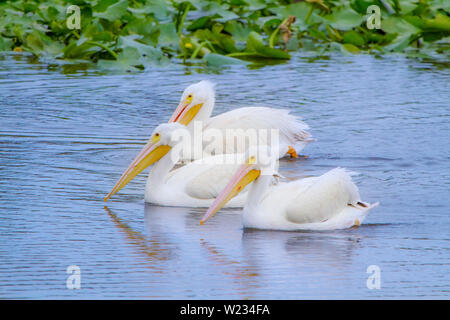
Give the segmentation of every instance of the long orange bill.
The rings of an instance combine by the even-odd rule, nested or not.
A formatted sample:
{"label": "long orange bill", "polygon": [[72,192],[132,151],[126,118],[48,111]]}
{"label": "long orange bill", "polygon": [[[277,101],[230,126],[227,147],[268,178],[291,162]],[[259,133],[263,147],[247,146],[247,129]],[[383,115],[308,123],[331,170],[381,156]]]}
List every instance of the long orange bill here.
{"label": "long orange bill", "polygon": [[171,147],[167,145],[157,145],[149,142],[142,150],[135,159],[124,172],[121,177],[108,195],[104,199],[105,202],[127,184],[135,177],[146,168],[159,160],[168,153]]}
{"label": "long orange bill", "polygon": [[219,211],[229,201],[234,197],[240,193],[247,185],[259,177],[261,171],[256,169],[254,165],[246,163],[240,167],[236,173],[224,189],[218,196],[213,203],[209,208],[199,224],[203,224],[205,222]]}
{"label": "long orange bill", "polygon": [[188,108],[188,105],[184,105],[183,103],[180,103],[171,117],[169,121],[169,123],[173,122],[177,122],[183,125],[188,125],[196,115],[200,109],[203,105],[204,104],[198,104]]}
{"label": "long orange bill", "polygon": [[172,115],[169,121],[169,123],[173,122],[177,122],[177,121],[183,113],[185,110],[187,106],[182,102],[181,101]]}

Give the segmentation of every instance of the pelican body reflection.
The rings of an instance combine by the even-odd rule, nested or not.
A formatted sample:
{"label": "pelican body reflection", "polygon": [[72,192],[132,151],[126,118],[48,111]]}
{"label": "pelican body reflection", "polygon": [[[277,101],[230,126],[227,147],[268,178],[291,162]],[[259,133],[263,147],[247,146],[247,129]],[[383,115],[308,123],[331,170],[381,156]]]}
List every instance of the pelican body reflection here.
{"label": "pelican body reflection", "polygon": [[148,284],[149,296],[161,291],[162,284],[168,287],[177,279],[178,297],[189,297],[190,292],[207,292],[216,298],[234,297],[238,299],[256,299],[262,297],[261,292],[267,289],[277,293],[287,280],[291,285],[285,289],[289,297],[302,291],[302,294],[314,292],[317,282],[327,278],[333,291],[353,283],[357,279],[351,279],[352,272],[351,267],[353,258],[364,241],[363,226],[349,231],[293,231],[289,232],[248,229],[243,229],[240,215],[235,213],[240,209],[227,209],[209,224],[200,226],[198,221],[204,210],[195,208],[165,207],[146,204],[144,208],[144,231],[140,232],[132,228],[109,209],[105,207],[107,213],[118,230],[126,236],[124,240],[131,249],[144,259],[139,260],[152,275]]}

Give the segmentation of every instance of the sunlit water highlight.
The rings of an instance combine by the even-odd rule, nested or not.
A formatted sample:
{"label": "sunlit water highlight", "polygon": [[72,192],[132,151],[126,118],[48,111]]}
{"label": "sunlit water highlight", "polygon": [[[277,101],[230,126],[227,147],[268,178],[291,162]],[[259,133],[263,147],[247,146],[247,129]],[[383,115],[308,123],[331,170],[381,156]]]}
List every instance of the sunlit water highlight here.
{"label": "sunlit water highlight", "polygon": [[[335,57],[311,62],[307,58],[295,57],[287,64],[252,70],[240,65],[220,72],[191,66],[157,69],[138,74],[102,74],[93,69],[66,74],[59,67],[42,63],[32,63],[25,57],[5,54],[0,57],[0,298],[158,298],[229,299],[414,298],[450,298],[450,204],[450,149],[449,70],[395,56],[380,60],[370,56]],[[146,174],[141,174],[105,205],[102,199],[146,141],[156,124],[167,121],[178,102],[182,89],[189,84],[205,78],[218,82],[216,114],[239,106],[264,105],[287,108],[307,121],[317,142],[304,149],[309,159],[282,162],[281,174],[291,177],[321,174],[339,165],[361,174],[354,178],[365,201],[381,203],[359,228],[332,232],[286,232],[243,230],[237,210],[224,210],[203,226],[198,225],[205,209],[168,208],[145,205],[143,201]],[[81,269],[81,290],[66,289],[66,267],[77,264]],[[369,290],[366,285],[368,265],[378,265],[381,270],[381,289]]]}

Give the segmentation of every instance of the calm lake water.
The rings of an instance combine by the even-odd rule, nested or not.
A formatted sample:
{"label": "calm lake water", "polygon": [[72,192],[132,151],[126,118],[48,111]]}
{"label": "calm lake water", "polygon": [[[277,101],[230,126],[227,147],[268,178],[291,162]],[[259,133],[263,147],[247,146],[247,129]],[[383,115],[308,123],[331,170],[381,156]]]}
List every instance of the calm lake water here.
{"label": "calm lake water", "polygon": [[[67,74],[67,67],[35,62],[25,56],[4,54],[0,58],[0,298],[40,299],[105,298],[172,299],[311,299],[450,298],[450,102],[449,69],[394,56],[383,58],[361,55],[348,57],[336,56],[314,61],[298,56],[285,64],[258,69],[236,66],[221,71],[195,67],[167,67],[136,74],[104,74],[93,68]],[[338,165],[360,173],[354,178],[365,202],[381,201],[359,228],[328,232],[286,232],[243,230],[238,210],[224,210],[203,226],[198,225],[205,209],[156,207],[144,204],[143,195],[148,170],[136,178],[105,205],[103,198],[144,144],[155,126],[168,120],[186,86],[203,78],[218,82],[216,114],[241,106],[260,105],[288,108],[305,119],[317,141],[303,150],[309,159],[283,161],[281,173],[290,177],[321,174]],[[81,290],[66,289],[67,269],[72,264],[81,268]],[[380,267],[381,288],[369,290],[366,284],[370,264]]]}

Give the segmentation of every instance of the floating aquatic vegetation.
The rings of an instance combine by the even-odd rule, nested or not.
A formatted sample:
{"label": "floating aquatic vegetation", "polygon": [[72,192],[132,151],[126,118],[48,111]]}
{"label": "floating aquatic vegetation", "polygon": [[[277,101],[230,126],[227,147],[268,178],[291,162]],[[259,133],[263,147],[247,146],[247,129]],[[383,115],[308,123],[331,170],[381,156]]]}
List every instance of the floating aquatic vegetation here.
{"label": "floating aquatic vegetation", "polygon": [[[27,51],[36,55],[68,60],[87,60],[96,63],[101,68],[132,71],[172,62],[191,63],[195,61],[214,66],[247,63],[258,66],[290,59],[293,52],[300,51],[314,52],[320,57],[328,52],[339,51],[345,54],[402,52],[416,58],[447,61],[450,44],[450,2],[445,0],[350,0],[345,1],[322,0],[216,0],[119,0],[55,0],[51,1],[25,0],[9,1],[0,3],[0,51]],[[79,28],[69,28],[67,21],[72,14],[66,9],[74,5],[79,8]],[[367,9],[375,4],[379,11],[379,28],[369,28],[367,21],[373,12]]]}

